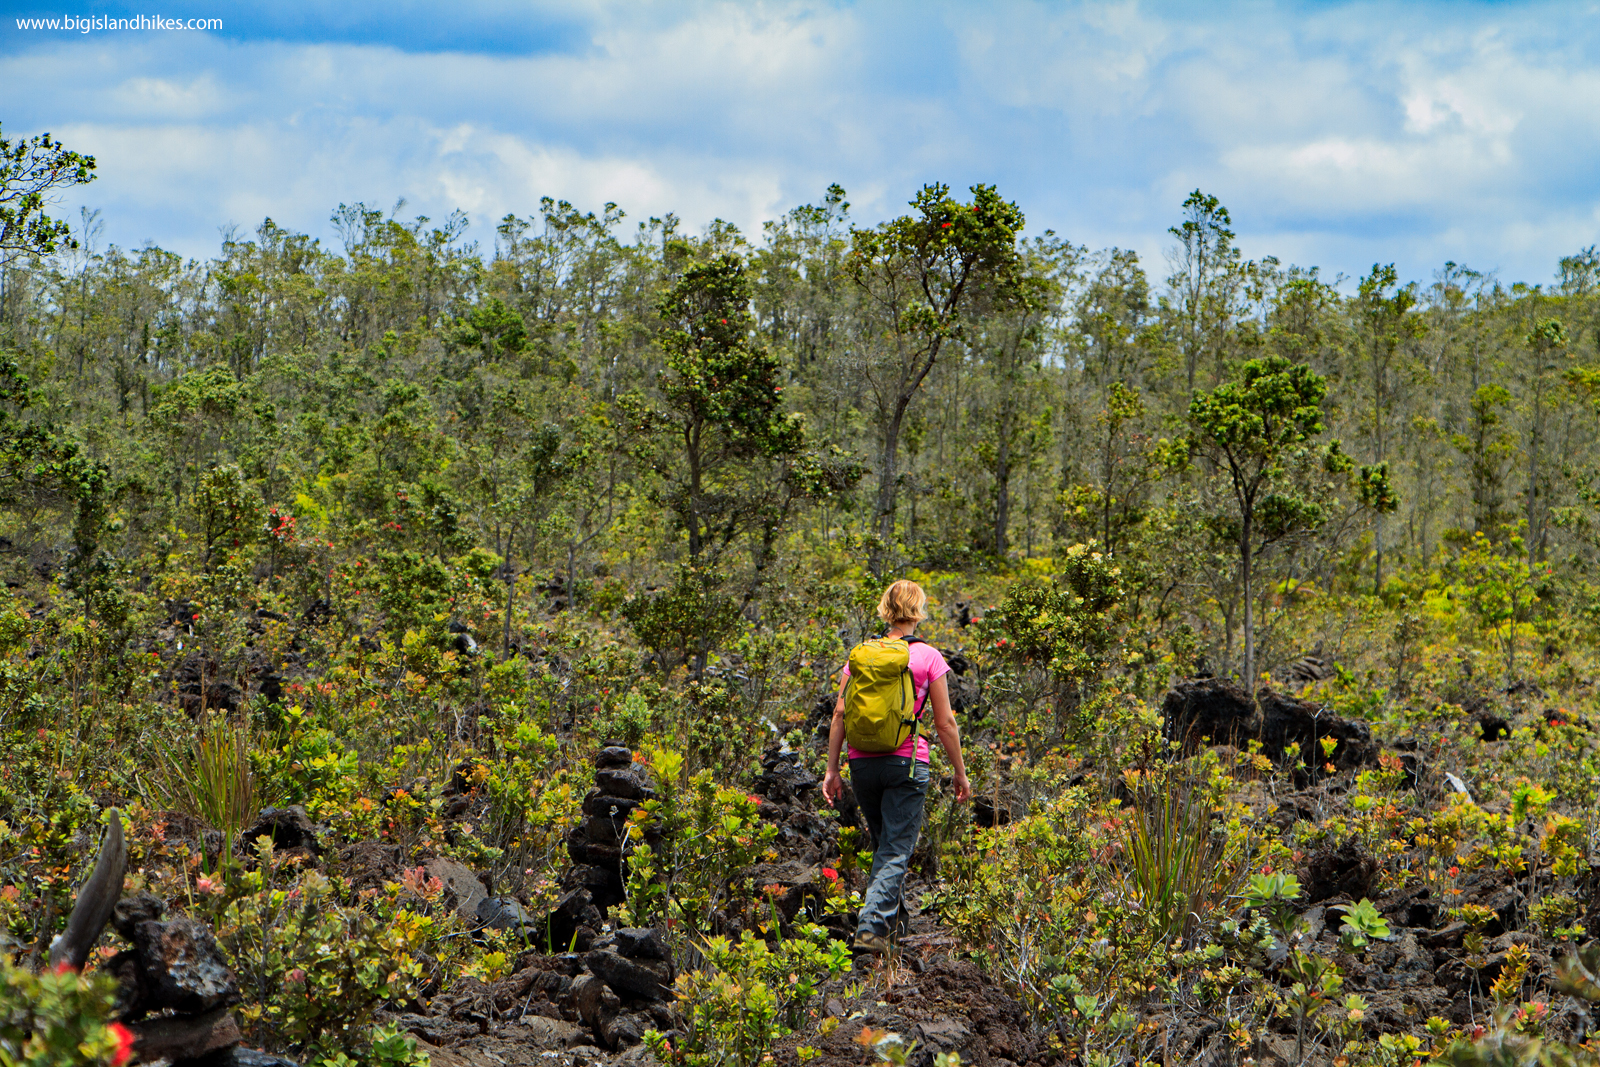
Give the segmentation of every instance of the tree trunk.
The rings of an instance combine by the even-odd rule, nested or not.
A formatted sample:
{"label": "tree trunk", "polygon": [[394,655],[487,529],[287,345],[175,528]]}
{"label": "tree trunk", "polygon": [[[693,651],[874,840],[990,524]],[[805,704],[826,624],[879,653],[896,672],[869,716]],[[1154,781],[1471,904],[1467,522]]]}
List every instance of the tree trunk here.
{"label": "tree trunk", "polygon": [[1007,556],[1010,500],[1009,491],[1009,480],[1011,476],[1009,450],[1009,416],[1002,421],[996,464],[996,478],[997,486],[994,533],[994,550],[997,558],[1003,560]]}
{"label": "tree trunk", "polygon": [[[896,470],[898,438],[909,397],[903,397],[898,400],[893,414],[885,429],[879,457],[879,479],[875,515],[878,536],[885,548],[892,539],[893,535],[897,489]],[[872,565],[875,572],[881,568],[884,548],[874,549]]]}
{"label": "tree trunk", "polygon": [[1244,510],[1241,541],[1241,564],[1243,599],[1244,676],[1247,691],[1253,696],[1256,690],[1252,574],[1252,542],[1253,526],[1251,508],[1247,505]]}
{"label": "tree trunk", "polygon": [[[1385,462],[1386,456],[1383,429],[1384,369],[1376,354],[1380,350],[1381,340],[1374,338],[1374,435],[1376,443],[1376,459],[1379,464]],[[1374,595],[1381,595],[1382,585],[1383,543],[1382,514],[1375,511],[1373,520],[1374,528],[1375,567]]]}
{"label": "tree trunk", "polygon": [[502,649],[502,655],[509,655],[509,644],[511,633],[515,588],[515,573],[508,560],[506,564],[506,588],[507,602],[504,615]]}
{"label": "tree trunk", "polygon": [[575,547],[569,541],[567,555],[567,587],[566,591],[567,603],[567,610],[572,611],[575,607]]}
{"label": "tree trunk", "polygon": [[1383,518],[1381,514],[1374,514],[1375,577],[1374,594],[1380,596],[1382,591],[1383,557]]}
{"label": "tree trunk", "polygon": [[1542,520],[1538,506],[1539,479],[1544,428],[1543,406],[1542,399],[1543,390],[1542,365],[1535,368],[1536,374],[1531,428],[1526,491],[1526,518],[1527,562],[1530,572],[1536,561]]}
{"label": "tree trunk", "polygon": [[687,522],[691,560],[697,560],[704,546],[701,531],[700,510],[701,488],[701,469],[698,427],[691,426],[685,433],[686,452],[690,471],[687,506]]}

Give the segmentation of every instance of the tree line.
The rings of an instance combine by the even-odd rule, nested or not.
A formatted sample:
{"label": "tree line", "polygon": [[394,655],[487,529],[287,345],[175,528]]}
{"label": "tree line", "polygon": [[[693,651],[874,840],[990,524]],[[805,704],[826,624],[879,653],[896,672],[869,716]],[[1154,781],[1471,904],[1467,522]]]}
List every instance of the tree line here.
{"label": "tree line", "polygon": [[435,221],[355,203],[333,210],[334,245],[265,221],[204,260],[103,244],[95,211],[68,226],[45,215],[48,189],[93,178],[93,162],[48,139],[5,143],[0,233],[0,495],[10,552],[50,571],[109,619],[123,590],[179,551],[210,571],[234,568],[238,594],[278,578],[288,527],[414,570],[477,553],[475,567],[515,597],[521,581],[547,583],[571,604],[619,579],[634,598],[623,612],[647,645],[699,670],[740,619],[756,620],[783,568],[1045,572],[1069,545],[1093,543],[1120,568],[1126,617],[1149,634],[1149,655],[1251,677],[1297,651],[1275,645],[1272,617],[1295,598],[1329,590],[1417,598],[1452,567],[1520,574],[1535,600],[1578,617],[1594,603],[1600,364],[1595,335],[1600,259],[1593,246],[1560,260],[1550,282],[1525,285],[1447,262],[1427,280],[1406,280],[1381,259],[1356,280],[1240,254],[1228,208],[1198,189],[1177,207],[1165,264],[1028,230],[1023,209],[990,187],[924,186],[897,219],[860,223],[838,185],[749,235],[719,219],[692,235],[673,214],[631,223],[615,203],[592,212],[554,198],[499,221],[489,249],[466,241],[466,215]]}

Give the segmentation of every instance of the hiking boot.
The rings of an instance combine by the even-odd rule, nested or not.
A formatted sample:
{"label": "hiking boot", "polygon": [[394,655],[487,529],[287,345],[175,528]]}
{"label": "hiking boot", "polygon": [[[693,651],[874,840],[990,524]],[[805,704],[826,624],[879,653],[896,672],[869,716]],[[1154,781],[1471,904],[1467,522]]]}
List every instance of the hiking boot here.
{"label": "hiking boot", "polygon": [[869,953],[875,955],[885,955],[891,951],[891,945],[887,936],[868,931],[857,933],[853,946],[853,950],[860,953]]}

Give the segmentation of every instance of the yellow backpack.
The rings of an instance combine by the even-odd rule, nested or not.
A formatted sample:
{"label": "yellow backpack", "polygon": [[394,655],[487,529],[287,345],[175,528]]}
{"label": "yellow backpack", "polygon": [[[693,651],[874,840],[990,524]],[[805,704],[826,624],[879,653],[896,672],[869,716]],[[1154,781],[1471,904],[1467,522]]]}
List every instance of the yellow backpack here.
{"label": "yellow backpack", "polygon": [[849,675],[844,697],[844,717],[847,741],[851,747],[863,753],[886,754],[896,752],[909,737],[915,738],[918,730],[915,687],[909,664],[909,647],[922,639],[912,638],[872,638],[858,644],[849,655]]}

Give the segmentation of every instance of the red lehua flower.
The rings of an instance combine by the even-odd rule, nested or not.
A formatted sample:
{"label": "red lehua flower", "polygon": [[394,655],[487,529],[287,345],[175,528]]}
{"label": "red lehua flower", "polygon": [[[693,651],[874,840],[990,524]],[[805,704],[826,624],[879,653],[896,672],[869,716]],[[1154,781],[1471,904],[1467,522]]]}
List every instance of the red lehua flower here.
{"label": "red lehua flower", "polygon": [[113,1022],[107,1027],[117,1042],[117,1046],[113,1054],[111,1062],[114,1067],[122,1067],[132,1059],[135,1038],[133,1033],[120,1022]]}
{"label": "red lehua flower", "polygon": [[755,794],[748,794],[747,799],[753,804],[758,806],[762,803],[764,798]]}
{"label": "red lehua flower", "polygon": [[941,224],[942,228],[951,228],[952,224],[953,223],[947,222]]}
{"label": "red lehua flower", "polygon": [[720,324],[727,324],[727,318],[723,318],[719,320]]}
{"label": "red lehua flower", "polygon": [[830,881],[836,882],[839,876],[837,870],[824,866],[821,870],[821,874]]}

